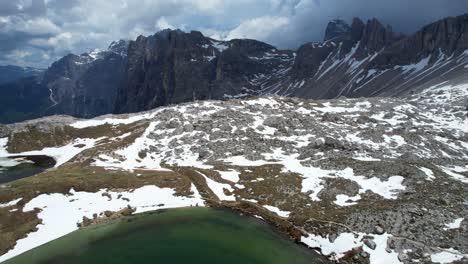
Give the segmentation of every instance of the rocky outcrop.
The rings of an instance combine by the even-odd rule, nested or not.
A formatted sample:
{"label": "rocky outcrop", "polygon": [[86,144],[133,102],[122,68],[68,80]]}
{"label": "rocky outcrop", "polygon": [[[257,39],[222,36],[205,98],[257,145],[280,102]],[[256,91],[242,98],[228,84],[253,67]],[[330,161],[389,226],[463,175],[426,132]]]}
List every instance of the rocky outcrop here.
{"label": "rocky outcrop", "polygon": [[[342,96],[352,97],[371,96],[397,96],[424,89],[444,81],[448,81],[466,76],[468,61],[468,32],[468,14],[457,17],[449,17],[424,27],[413,35],[405,36],[393,32],[389,26],[384,26],[376,19],[371,19],[365,23],[359,19],[354,19],[346,32],[341,31],[331,37],[333,30],[327,30],[325,43],[312,43],[306,44],[299,48],[290,78],[289,83],[304,83],[300,87],[296,87],[293,91],[289,90],[289,95],[310,98],[332,98]],[[286,88],[274,89],[274,93],[285,94]]]}
{"label": "rocky outcrop", "polygon": [[220,99],[260,93],[260,87],[252,84],[253,79],[269,74],[288,62],[292,60],[292,52],[280,52],[272,46],[255,40],[243,40],[219,41],[205,37],[199,32],[194,31],[187,33],[177,30],[166,30],[149,37],[140,36],[129,44],[128,61],[124,83],[119,92],[115,110],[119,112],[132,112],[151,109],[159,106],[196,100],[213,99]]}
{"label": "rocky outcrop", "polygon": [[441,55],[452,56],[450,55],[458,56],[468,49],[468,14],[457,17],[450,17],[431,24],[424,27],[413,35],[394,44],[379,56],[380,63],[385,63],[397,65],[416,63],[421,59],[429,56],[433,57],[431,62],[435,61],[437,56]]}
{"label": "rocky outcrop", "polygon": [[351,28],[350,27],[346,21],[339,19],[335,19],[328,23],[325,33],[324,41],[332,40],[341,37],[349,32]]}

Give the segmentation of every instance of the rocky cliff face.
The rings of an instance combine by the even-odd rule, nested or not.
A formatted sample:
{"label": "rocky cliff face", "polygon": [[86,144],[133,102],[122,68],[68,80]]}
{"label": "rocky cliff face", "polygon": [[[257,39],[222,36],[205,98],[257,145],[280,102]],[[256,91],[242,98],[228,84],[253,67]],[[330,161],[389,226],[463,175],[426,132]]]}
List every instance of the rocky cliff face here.
{"label": "rocky cliff face", "polygon": [[150,109],[159,106],[197,100],[230,98],[261,93],[261,87],[251,83],[266,75],[279,70],[292,61],[292,52],[282,52],[267,44],[253,40],[243,40],[219,41],[205,37],[199,32],[194,31],[187,33],[177,30],[166,30],[149,37],[141,37],[130,43],[128,53],[128,61],[124,84],[120,89],[116,105],[116,112],[131,112]]}
{"label": "rocky cliff face", "polygon": [[[316,44],[310,43],[303,46],[298,50],[296,59],[289,82],[305,84],[294,90],[290,95],[308,98],[332,98],[342,96],[352,97],[369,96],[396,96],[424,89],[438,83],[456,78],[461,78],[467,74],[468,54],[467,50],[468,46],[468,14],[457,17],[450,17],[426,26],[411,36],[404,36],[394,33],[390,27],[384,26],[374,18],[366,23],[358,19],[354,19],[347,32],[342,31],[331,39],[327,35],[324,43]],[[285,94],[285,87],[277,93]]]}
{"label": "rocky cliff face", "polygon": [[341,37],[349,32],[351,28],[350,27],[346,21],[340,19],[336,19],[328,23],[325,33],[324,41],[332,40]]}
{"label": "rocky cliff face", "polygon": [[302,46],[296,52],[277,49],[267,44],[251,40],[236,40],[224,42],[206,38],[198,32],[164,31],[150,37],[140,37],[130,45],[125,85],[121,86],[115,112],[131,112],[150,109],[159,106],[195,100],[232,98],[254,95],[266,95],[271,94],[319,99],[340,97],[397,96],[424,89],[441,82],[464,77],[467,72],[468,56],[467,47],[468,43],[466,31],[468,27],[467,15],[447,18],[427,26],[409,37],[395,32],[390,27],[382,24],[375,18],[365,22],[357,18],[349,25],[340,20],[330,21],[325,34],[325,41],[321,43],[309,43]]}

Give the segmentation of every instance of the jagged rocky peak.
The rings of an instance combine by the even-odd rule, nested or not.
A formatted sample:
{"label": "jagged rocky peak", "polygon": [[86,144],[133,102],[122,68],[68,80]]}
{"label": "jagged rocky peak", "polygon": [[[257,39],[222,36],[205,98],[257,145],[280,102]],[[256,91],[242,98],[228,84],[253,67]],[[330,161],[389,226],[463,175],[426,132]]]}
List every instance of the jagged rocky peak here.
{"label": "jagged rocky peak", "polygon": [[130,41],[121,39],[117,41],[114,41],[109,45],[108,50],[109,51],[125,56],[127,55],[128,46]]}
{"label": "jagged rocky peak", "polygon": [[380,21],[374,18],[369,20],[363,30],[361,40],[361,44],[367,48],[371,52],[377,52],[381,50],[385,47],[393,43],[395,39],[393,31],[390,26],[384,26]]}
{"label": "jagged rocky peak", "polygon": [[380,21],[375,18],[370,19],[366,23],[358,18],[354,18],[351,26],[350,33],[350,39],[353,45],[359,41],[359,47],[365,50],[369,53],[377,52],[381,50],[385,47],[392,44],[396,39],[396,35],[390,26],[384,26]]}
{"label": "jagged rocky peak", "polygon": [[339,19],[334,19],[328,23],[325,33],[324,41],[332,40],[342,36],[346,34],[348,34],[351,29],[351,28],[347,22],[343,20]]}
{"label": "jagged rocky peak", "polygon": [[81,57],[86,57],[90,60],[87,62],[92,62],[99,59],[103,59],[110,54],[116,54],[122,57],[126,57],[129,43],[129,41],[121,39],[120,40],[111,42],[111,43],[106,50],[94,49],[88,52],[82,54]]}
{"label": "jagged rocky peak", "polygon": [[429,63],[433,63],[440,59],[452,57],[454,58],[462,55],[468,48],[468,13],[464,15],[442,19],[426,26],[412,35],[396,42],[384,51],[375,61],[387,65],[395,65],[416,64],[424,60],[428,59]]}
{"label": "jagged rocky peak", "polygon": [[118,87],[121,83],[125,72],[125,67],[127,59],[127,48],[128,42],[124,40],[119,40],[111,43],[108,48],[103,50],[95,49],[80,55],[70,54],[53,63],[45,73],[42,83],[50,92],[50,99],[52,106],[47,110],[49,114],[61,113],[68,114],[80,117],[91,117],[108,113],[113,110]]}
{"label": "jagged rocky peak", "polygon": [[[365,50],[365,54],[380,51],[382,48],[391,44],[397,39],[396,35],[390,26],[384,26],[380,21],[375,18],[373,18],[365,22],[358,18],[353,18],[351,25],[340,19],[336,19],[330,22],[329,23],[325,32],[325,39],[324,37],[325,44],[330,41],[337,43],[342,43],[344,51],[349,52],[359,41],[359,49]],[[321,48],[325,45],[314,45],[317,47]]]}
{"label": "jagged rocky peak", "polygon": [[69,79],[74,79],[78,78],[90,67],[92,63],[98,60],[105,59],[109,55],[115,56],[116,55],[123,57],[127,56],[127,51],[129,42],[124,40],[120,40],[116,41],[113,41],[109,46],[107,50],[93,49],[87,52],[78,55],[70,53],[52,64],[49,68],[46,73],[46,79],[50,79],[54,73],[57,73],[57,76],[71,78]]}
{"label": "jagged rocky peak", "polygon": [[422,50],[426,52],[433,52],[434,50],[441,49],[445,54],[450,55],[455,52],[458,53],[464,52],[468,47],[468,13],[457,17],[449,17],[428,25],[426,26],[414,36],[416,41],[420,42],[415,44]]}
{"label": "jagged rocky peak", "polygon": [[175,47],[183,48],[187,48],[187,45],[191,45],[198,44],[196,45],[210,44],[208,38],[204,36],[201,32],[197,31],[185,32],[179,29],[165,29],[158,32],[151,36],[146,37],[144,36],[139,36],[136,41],[137,42],[148,41],[148,44],[165,45],[169,45]]}

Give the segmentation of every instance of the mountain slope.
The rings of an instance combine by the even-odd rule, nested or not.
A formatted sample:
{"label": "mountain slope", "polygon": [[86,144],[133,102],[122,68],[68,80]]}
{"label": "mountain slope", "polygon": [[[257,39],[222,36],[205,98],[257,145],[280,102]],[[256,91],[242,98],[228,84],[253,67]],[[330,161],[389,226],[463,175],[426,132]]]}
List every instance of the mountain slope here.
{"label": "mountain slope", "polygon": [[30,76],[17,79],[9,83],[0,84],[1,101],[4,102],[0,106],[0,123],[11,123],[39,117],[57,114],[66,114],[78,117],[89,118],[109,113],[113,111],[118,90],[123,80],[128,42],[121,40],[112,43],[107,50],[102,51],[96,50],[79,55],[70,54],[53,63],[48,69],[40,73],[30,70]]}
{"label": "mountain slope", "polygon": [[121,41],[112,43],[106,51],[94,51],[80,55],[70,54],[52,64],[50,68],[46,71],[42,82],[51,92],[50,96],[53,106],[49,109],[49,113],[67,114],[79,117],[92,117],[112,112],[115,102],[118,88],[123,79],[126,62],[126,52],[128,43],[122,40]]}
{"label": "mountain slope", "polygon": [[[466,261],[468,255],[467,220],[468,170],[466,163],[468,156],[468,124],[466,108],[468,85],[464,83],[440,85],[404,98],[370,98],[323,100],[319,101],[281,97],[270,97],[223,101],[201,101],[161,108],[137,114],[104,117],[87,120],[59,117],[53,117],[0,127],[0,158],[12,155],[50,155],[58,160],[56,167],[33,177],[25,178],[0,188],[0,225],[7,226],[1,231],[15,238],[0,244],[0,261],[77,229],[76,222],[87,224],[105,219],[104,210],[119,212],[129,205],[139,212],[164,208],[199,205],[228,207],[249,215],[259,216],[293,238],[342,263],[352,259],[354,263],[393,263]],[[61,229],[57,233],[56,216],[66,212],[60,219]],[[14,225],[3,225],[15,219]]]}
{"label": "mountain slope", "polygon": [[[397,96],[420,90],[441,82],[464,76],[468,73],[468,14],[462,16],[446,18],[424,27],[413,35],[405,37],[392,32],[391,28],[383,26],[380,22],[374,19],[364,23],[358,19],[354,19],[347,32],[342,32],[334,38],[319,44],[306,44],[298,50],[294,67],[289,81],[294,89],[284,87],[280,89],[271,91],[283,95],[289,95],[307,98],[333,98],[341,96],[353,97],[370,96]],[[334,28],[334,24],[330,23],[329,27]],[[297,87],[297,83],[304,84]]]}

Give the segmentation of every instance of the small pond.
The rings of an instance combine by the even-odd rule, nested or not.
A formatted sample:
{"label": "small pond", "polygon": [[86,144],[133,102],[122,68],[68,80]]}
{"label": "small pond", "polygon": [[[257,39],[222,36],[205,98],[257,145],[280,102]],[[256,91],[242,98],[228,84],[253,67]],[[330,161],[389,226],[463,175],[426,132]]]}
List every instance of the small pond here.
{"label": "small pond", "polygon": [[16,156],[0,157],[0,184],[6,183],[17,180],[23,178],[32,176],[42,172],[47,169],[55,166],[56,162],[54,158],[48,156],[40,155],[31,155],[29,156]]}

